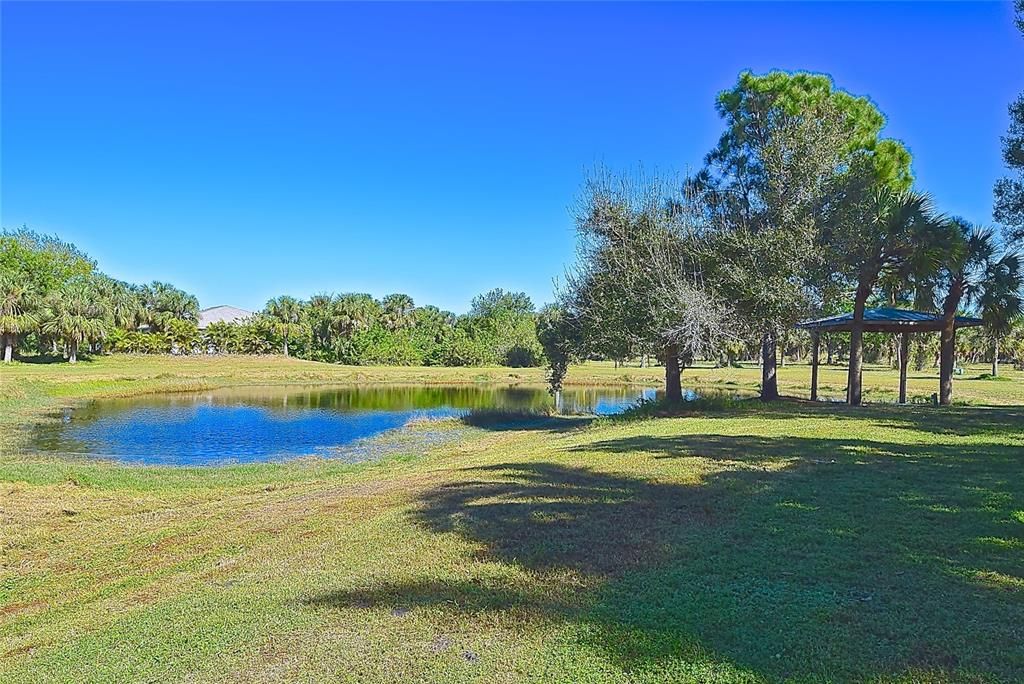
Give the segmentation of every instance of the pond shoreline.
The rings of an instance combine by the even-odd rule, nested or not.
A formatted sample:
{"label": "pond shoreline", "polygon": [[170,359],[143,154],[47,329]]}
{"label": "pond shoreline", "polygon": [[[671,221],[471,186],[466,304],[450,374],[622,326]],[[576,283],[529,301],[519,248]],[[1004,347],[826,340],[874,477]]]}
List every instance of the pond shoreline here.
{"label": "pond shoreline", "polygon": [[[0,398],[0,458],[22,451],[33,428],[50,422],[64,410],[80,408],[91,400],[129,398],[158,394],[177,394],[262,385],[358,386],[377,385],[418,387],[447,385],[482,386],[517,386],[546,387],[544,368],[472,367],[404,367],[348,366],[315,362],[279,356],[166,356],[114,354],[81,361],[74,366],[59,363],[41,364],[19,362],[0,369],[5,395]],[[565,387],[622,386],[660,386],[661,368],[637,368],[615,369],[597,366],[575,370]]]}
{"label": "pond shoreline", "polygon": [[655,397],[655,389],[639,386],[568,387],[554,399],[543,386],[492,383],[471,385],[362,384],[364,385],[307,383],[239,385],[195,392],[149,393],[127,398],[98,398],[48,413],[48,419],[29,428],[22,453],[92,456],[129,465],[215,466],[293,460],[309,457],[350,460],[360,451],[357,461],[375,458],[376,449],[365,448],[370,437],[410,431],[410,425],[431,424],[446,418],[459,418],[469,425],[477,424],[469,418],[482,412],[484,422],[521,423],[535,416],[570,415],[612,415]]}

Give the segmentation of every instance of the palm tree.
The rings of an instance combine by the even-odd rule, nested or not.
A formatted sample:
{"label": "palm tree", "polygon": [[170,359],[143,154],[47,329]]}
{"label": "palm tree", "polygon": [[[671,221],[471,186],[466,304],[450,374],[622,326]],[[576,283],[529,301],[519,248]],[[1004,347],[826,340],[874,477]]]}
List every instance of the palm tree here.
{"label": "palm tree", "polygon": [[336,301],[336,313],[335,317],[336,331],[344,337],[350,337],[361,330],[371,327],[380,315],[380,306],[369,294],[359,293],[347,293],[339,296]]}
{"label": "palm tree", "polygon": [[216,321],[208,325],[202,333],[202,338],[203,342],[208,348],[212,348],[216,353],[232,353],[237,351],[237,339],[239,335],[239,325],[235,323],[230,323],[223,321]]}
{"label": "palm tree", "polygon": [[862,397],[863,339],[864,315],[868,301],[882,277],[891,284],[893,279],[904,280],[913,272],[932,269],[936,263],[944,220],[936,215],[931,198],[925,194],[909,191],[900,191],[884,186],[873,191],[868,197],[866,207],[859,214],[867,220],[854,219],[855,226],[849,222],[849,217],[831,231],[827,239],[856,281],[848,377],[848,404],[860,405]]}
{"label": "palm tree", "polygon": [[289,354],[289,338],[301,335],[303,330],[304,312],[302,303],[290,296],[282,296],[269,300],[263,312],[273,320],[277,331],[283,338],[283,352],[286,358]]}
{"label": "palm tree", "polygon": [[137,329],[144,313],[141,301],[138,293],[132,285],[100,274],[96,279],[95,286],[97,293],[105,303],[107,312],[114,327],[129,331],[133,331]]}
{"label": "palm tree", "polygon": [[386,327],[393,331],[411,326],[414,322],[414,314],[415,307],[413,299],[407,294],[396,293],[385,296],[381,303],[383,321]]}
{"label": "palm tree", "polygon": [[956,343],[955,334],[955,320],[962,306],[969,304],[984,292],[986,267],[992,260],[995,253],[994,231],[990,228],[973,226],[963,219],[954,219],[948,223],[953,228],[952,238],[946,246],[945,253],[936,281],[939,291],[944,293],[941,301],[942,327],[940,331],[940,404],[949,405],[952,399],[952,379],[955,362]]}
{"label": "palm tree", "polygon": [[41,326],[42,331],[63,341],[67,347],[69,363],[77,363],[79,345],[104,338],[107,331],[107,310],[94,289],[87,283],[76,279],[67,284],[51,297],[47,309],[46,319]]}
{"label": "palm tree", "polygon": [[183,320],[193,322],[198,322],[199,304],[195,296],[166,283],[155,281],[149,285],[143,285],[139,290],[145,312],[146,322],[159,331],[163,331],[170,320]]}
{"label": "palm tree", "polygon": [[1010,334],[1016,320],[1024,316],[1024,263],[1020,253],[1009,251],[1003,254],[997,259],[990,259],[985,267],[980,294],[977,299],[977,305],[984,323],[984,329],[992,345],[992,376],[997,378],[1000,347],[1000,340]]}
{"label": "palm tree", "polygon": [[28,285],[19,283],[9,277],[0,277],[0,338],[3,342],[4,350],[3,359],[5,363],[11,363],[13,355],[13,349],[18,336],[35,328],[38,324],[38,317],[31,310],[34,300],[34,293]]}
{"label": "palm tree", "polygon": [[322,350],[329,349],[331,337],[335,326],[334,320],[336,313],[335,297],[325,292],[312,295],[305,306],[308,321],[317,346]]}

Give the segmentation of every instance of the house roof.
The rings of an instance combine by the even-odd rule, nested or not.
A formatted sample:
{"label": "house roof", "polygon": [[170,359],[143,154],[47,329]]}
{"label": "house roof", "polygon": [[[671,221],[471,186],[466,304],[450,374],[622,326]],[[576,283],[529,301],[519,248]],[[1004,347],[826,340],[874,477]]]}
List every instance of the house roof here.
{"label": "house roof", "polygon": [[221,305],[199,311],[199,318],[198,327],[202,329],[215,322],[225,322],[229,323],[240,322],[253,316],[253,312],[226,305]]}
{"label": "house roof", "polygon": [[[943,320],[941,314],[929,312],[894,308],[876,308],[864,310],[864,332],[920,332],[937,331],[941,329]],[[843,314],[802,322],[795,326],[800,329],[826,331],[850,331],[853,323],[853,312],[848,312]],[[959,316],[955,318],[955,327],[970,327],[982,325],[982,320],[978,318]]]}

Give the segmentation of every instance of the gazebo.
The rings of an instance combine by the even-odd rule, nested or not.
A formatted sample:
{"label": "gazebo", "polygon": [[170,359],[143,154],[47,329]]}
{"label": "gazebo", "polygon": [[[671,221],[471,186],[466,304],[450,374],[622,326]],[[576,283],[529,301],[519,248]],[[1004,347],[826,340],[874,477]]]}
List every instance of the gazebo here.
{"label": "gazebo", "polygon": [[[942,329],[944,321],[940,314],[921,311],[892,308],[875,308],[865,310],[863,324],[863,332],[882,332],[900,335],[900,358],[899,403],[903,404],[907,403],[907,370],[909,351],[910,333],[937,332]],[[798,323],[796,328],[810,331],[812,338],[811,369],[811,381],[810,400],[817,400],[819,344],[820,332],[851,332],[853,325],[853,312]],[[982,320],[978,318],[957,316],[954,322],[954,328],[982,326]]]}

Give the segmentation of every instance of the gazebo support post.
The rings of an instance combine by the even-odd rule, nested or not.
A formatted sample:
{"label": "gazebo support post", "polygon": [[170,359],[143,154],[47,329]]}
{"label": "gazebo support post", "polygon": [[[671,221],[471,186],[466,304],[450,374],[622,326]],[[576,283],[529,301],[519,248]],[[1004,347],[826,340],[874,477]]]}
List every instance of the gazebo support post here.
{"label": "gazebo support post", "polygon": [[907,374],[909,358],[910,342],[910,334],[907,332],[902,332],[900,336],[899,359],[900,374],[899,385],[899,404],[907,404]]}
{"label": "gazebo support post", "polygon": [[815,331],[811,333],[812,342],[811,353],[811,374],[810,401],[817,401],[818,395],[818,374],[819,356],[820,336],[819,332]]}
{"label": "gazebo support post", "polygon": [[[814,334],[840,332],[850,332],[852,337],[859,337],[861,332],[884,333],[901,335],[899,402],[904,404],[907,400],[906,389],[907,367],[909,360],[909,336],[913,333],[928,333],[937,331],[941,333],[940,393],[939,402],[943,405],[951,402],[955,343],[955,331],[962,327],[975,327],[983,325],[981,318],[963,317],[930,312],[885,308],[863,310],[863,317],[849,313],[799,323],[796,327]],[[856,358],[858,345],[852,343],[847,398],[850,404],[860,404],[861,393],[856,386],[862,377],[858,370],[861,359]],[[817,368],[812,368],[812,398],[816,398]],[[815,336],[814,349],[818,352],[818,338]],[[815,358],[812,366],[818,366]]]}

